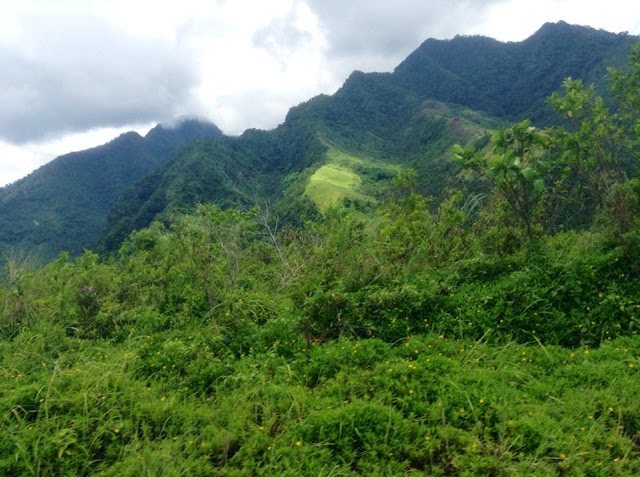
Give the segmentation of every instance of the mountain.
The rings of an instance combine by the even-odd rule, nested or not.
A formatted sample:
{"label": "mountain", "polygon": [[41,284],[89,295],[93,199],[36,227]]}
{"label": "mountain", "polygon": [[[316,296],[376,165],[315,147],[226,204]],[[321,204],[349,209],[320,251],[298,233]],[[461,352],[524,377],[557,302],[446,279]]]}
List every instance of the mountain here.
{"label": "mountain", "polygon": [[341,203],[368,211],[389,191],[388,180],[407,167],[418,170],[417,190],[424,194],[436,196],[457,181],[450,151],[454,143],[486,145],[491,130],[528,117],[539,127],[559,121],[545,99],[554,91],[559,90],[565,77],[578,77],[595,84],[598,92],[608,97],[607,66],[622,66],[635,37],[560,22],[544,24],[533,36],[521,42],[505,43],[481,36],[459,36],[449,40],[428,39],[390,73],[352,73],[335,95],[320,95],[292,108],[282,125],[270,131],[248,130],[239,137],[223,137],[215,126],[190,120],[174,128],[157,126],[143,138],[130,132],[99,148],[63,156],[16,183],[0,190],[0,252],[19,247],[40,251],[46,259],[65,249],[76,255],[85,247],[114,252],[131,231],[147,226],[153,220],[169,221],[174,211],[190,211],[196,203],[214,203],[222,207],[269,203],[272,211],[292,225]]}
{"label": "mountain", "polygon": [[105,228],[107,212],[123,191],[171,159],[180,148],[200,138],[212,138],[222,136],[221,131],[213,124],[191,119],[180,122],[175,127],[155,126],[144,138],[135,132],[128,132],[101,146],[60,156],[22,179],[0,189],[0,252],[6,256],[12,250],[22,249],[36,253],[44,259],[49,259],[64,250],[76,254],[81,252],[83,248],[92,247]]}
{"label": "mountain", "polygon": [[639,38],[622,33],[617,34],[582,26],[570,25],[562,21],[557,23],[546,23],[532,36],[521,42],[504,43],[488,38],[476,36],[459,36],[451,40],[427,40],[395,69],[393,76],[398,84],[422,96],[465,105],[471,108],[511,121],[527,118],[538,124],[548,124],[557,120],[546,99],[549,95],[560,88],[564,79],[568,77],[583,79],[587,84],[594,83],[600,95],[607,96],[608,90],[606,79],[608,66],[624,66],[630,46]]}
{"label": "mountain", "polygon": [[[319,96],[291,109],[284,123],[272,131],[249,130],[240,137],[197,140],[122,194],[111,209],[102,247],[117,248],[122,234],[154,218],[170,221],[170,228],[158,223],[131,235],[115,258],[86,254],[76,259],[60,258],[35,271],[29,262],[10,261],[0,281],[0,410],[0,475],[85,475],[88,469],[99,475],[568,475],[640,475],[640,334],[640,176],[627,180],[617,162],[640,159],[640,44],[636,45],[626,71],[613,74],[616,91],[622,91],[616,114],[603,113],[600,100],[585,107],[579,89],[561,100],[564,115],[578,122],[576,129],[529,129],[527,121],[506,127],[488,141],[486,132],[508,120],[420,94],[417,82],[399,85],[398,75],[353,73],[335,96]],[[456,148],[459,164],[490,182],[485,201],[458,188],[438,201],[413,193],[416,186],[435,194],[455,178],[447,152],[452,141],[486,147],[486,155],[470,148]],[[585,229],[547,227],[549,217],[567,216],[566,207],[597,202],[603,204]],[[143,141],[133,133],[116,140],[142,152],[171,143],[170,132],[161,127]],[[407,172],[388,180],[409,165],[422,171],[418,185]],[[173,213],[199,202],[216,202],[196,206],[190,214]],[[284,222],[306,221],[299,229],[283,227]],[[489,94],[482,101],[499,107]]]}
{"label": "mountain", "polygon": [[437,196],[447,184],[446,176],[453,178],[451,162],[443,159],[448,156],[452,143],[478,141],[501,122],[460,106],[427,101],[388,82],[388,75],[355,72],[332,97],[322,95],[291,109],[284,123],[272,131],[249,130],[239,137],[225,137],[214,141],[205,140],[185,149],[172,161],[124,193],[109,213],[106,233],[101,240],[101,251],[114,251],[132,230],[147,226],[153,220],[167,220],[175,210],[187,211],[197,203],[215,203],[221,206],[240,205],[249,206],[265,202],[277,204],[276,211],[285,220],[299,222],[314,205],[322,211],[343,201],[363,209],[371,208],[386,189],[385,184],[401,170],[410,166],[422,173],[421,189]]}
{"label": "mountain", "polygon": [[455,143],[487,143],[489,131],[509,122],[530,118],[539,126],[553,123],[558,120],[545,99],[559,88],[566,77],[579,77],[594,83],[599,93],[609,91],[606,80],[607,66],[622,66],[636,37],[558,22],[546,24],[530,38],[518,43],[504,43],[480,36],[458,37],[451,40],[427,40],[391,73],[370,73],[354,72],[333,96],[321,95],[291,109],[284,123],[273,131],[249,131],[240,137],[203,142],[184,150],[180,156],[129,190],[110,211],[107,231],[101,242],[105,250],[114,250],[130,231],[148,225],[152,219],[168,219],[171,210],[187,210],[197,202],[213,202],[222,206],[251,198],[253,202],[273,201],[286,196],[279,212],[298,218],[302,211],[308,211],[308,198],[322,211],[342,201],[363,208],[371,206],[385,189],[385,183],[403,168],[412,167],[419,172],[418,190],[423,193],[436,196],[455,181],[449,148]]}
{"label": "mountain", "polygon": [[214,140],[201,140],[182,150],[173,161],[151,174],[122,194],[109,213],[107,226],[100,242],[100,251],[116,251],[121,241],[132,231],[146,226],[154,219],[166,218],[177,208],[188,208],[197,203],[215,202],[222,206],[251,202],[270,197],[277,197],[281,191],[282,178],[295,169],[318,162],[321,158],[322,145],[302,128],[292,128],[285,126],[269,132],[257,130],[246,131],[241,137],[224,137]]}

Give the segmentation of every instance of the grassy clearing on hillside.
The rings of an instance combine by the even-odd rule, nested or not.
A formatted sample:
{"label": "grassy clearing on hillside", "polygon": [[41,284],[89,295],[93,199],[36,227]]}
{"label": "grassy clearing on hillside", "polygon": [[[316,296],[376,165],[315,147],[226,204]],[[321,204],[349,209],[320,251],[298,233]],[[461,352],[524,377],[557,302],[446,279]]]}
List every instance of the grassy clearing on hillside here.
{"label": "grassy clearing on hillside", "polygon": [[321,211],[325,212],[332,207],[337,205],[346,199],[354,202],[374,204],[376,200],[367,187],[369,182],[377,182],[394,176],[399,170],[398,166],[392,165],[372,159],[365,160],[347,153],[338,149],[327,141],[325,141],[328,148],[326,155],[326,163],[317,170],[310,178],[305,190],[305,195],[312,199]]}
{"label": "grassy clearing on hillside", "polygon": [[305,192],[323,212],[333,206],[338,205],[344,198],[358,199],[363,197],[356,191],[361,181],[359,176],[346,167],[334,164],[328,164],[321,167],[311,176]]}

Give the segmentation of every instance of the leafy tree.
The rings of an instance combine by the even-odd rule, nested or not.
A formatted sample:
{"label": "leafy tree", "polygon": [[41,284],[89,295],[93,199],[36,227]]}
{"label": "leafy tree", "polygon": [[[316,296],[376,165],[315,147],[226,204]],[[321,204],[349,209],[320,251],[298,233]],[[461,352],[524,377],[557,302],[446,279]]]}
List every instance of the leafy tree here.
{"label": "leafy tree", "polygon": [[473,171],[488,181],[495,192],[508,203],[512,212],[525,228],[528,239],[532,241],[535,235],[534,229],[541,209],[542,201],[546,191],[543,175],[545,167],[541,150],[546,144],[545,136],[526,120],[509,128],[496,131],[492,139],[493,155],[489,156],[472,146],[464,148],[459,145],[454,146],[454,158],[464,169]]}
{"label": "leafy tree", "polygon": [[637,185],[627,181],[627,173],[636,162],[640,148],[640,42],[632,48],[629,58],[629,68],[625,70],[610,68],[611,88],[617,97],[618,103],[615,111],[609,110],[602,97],[594,95],[594,86],[585,87],[581,80],[568,79],[563,83],[563,93],[554,93],[550,98],[551,105],[567,119],[568,125],[549,129],[552,145],[560,160],[564,160],[577,175],[581,184],[591,196],[601,217],[612,222],[617,239],[624,244],[628,239],[622,238],[630,232],[637,217]]}
{"label": "leafy tree", "polygon": [[563,114],[570,125],[549,129],[554,149],[561,160],[565,161],[579,176],[582,186],[586,188],[595,202],[597,210],[601,210],[609,205],[612,198],[615,185],[624,179],[620,163],[626,135],[618,114],[611,113],[601,97],[595,95],[593,86],[585,88],[582,81],[569,78],[564,81],[562,94],[556,92],[550,98],[550,102],[559,113]]}
{"label": "leafy tree", "polygon": [[629,69],[623,70],[612,68],[609,70],[611,77],[612,88],[617,97],[620,102],[620,114],[624,124],[627,129],[627,145],[633,153],[637,155],[640,147],[640,117],[638,113],[640,112],[640,41],[634,45],[629,56]]}

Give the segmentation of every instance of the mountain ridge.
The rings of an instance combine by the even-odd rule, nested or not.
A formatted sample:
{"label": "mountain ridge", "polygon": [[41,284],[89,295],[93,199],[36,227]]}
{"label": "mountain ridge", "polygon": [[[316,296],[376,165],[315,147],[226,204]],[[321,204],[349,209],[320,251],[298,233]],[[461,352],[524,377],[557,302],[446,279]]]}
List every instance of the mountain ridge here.
{"label": "mountain ridge", "polygon": [[76,254],[93,245],[106,225],[106,213],[120,194],[128,187],[168,161],[181,148],[199,137],[223,135],[216,125],[188,119],[171,129],[158,125],[143,137],[134,131],[124,133],[102,145],[85,150],[64,154],[37,169],[27,176],[0,189],[0,223],[5,224],[0,230],[0,252],[7,256],[15,248],[27,248],[32,252],[37,251],[45,261],[63,250]]}
{"label": "mountain ridge", "polygon": [[[316,171],[331,162],[330,154],[363,157],[418,170],[420,178],[417,186],[420,193],[437,196],[454,181],[455,167],[449,159],[451,145],[456,142],[479,141],[488,137],[490,130],[510,122],[530,118],[538,125],[547,125],[559,120],[547,102],[547,96],[559,89],[566,76],[595,78],[598,91],[608,90],[604,80],[606,66],[622,66],[635,37],[560,22],[545,24],[529,38],[521,42],[504,43],[487,37],[456,37],[450,40],[426,40],[390,73],[352,72],[341,87],[332,95],[318,95],[290,109],[283,124],[274,130],[263,133],[278,143],[278,131],[304,129],[309,138],[324,138],[338,147],[315,155],[315,166],[308,170],[308,158],[299,165],[287,158],[290,173],[299,174],[297,186],[283,177],[271,181],[276,190],[269,198],[287,196],[290,204],[297,200],[288,189],[303,195]],[[171,162],[157,175],[144,181],[144,188],[149,199],[139,204],[140,210],[156,211],[155,215],[148,213],[133,227],[123,226],[133,216],[142,216],[119,201],[110,213],[109,225],[119,230],[118,240],[111,236],[111,249],[131,231],[147,225],[154,219],[167,220],[169,208],[188,210],[193,204],[194,194],[175,192],[186,185],[198,191],[196,201],[213,202],[223,206],[242,186],[242,180],[228,187],[218,188],[233,175],[222,178],[212,174],[184,181]],[[200,161],[220,164],[226,161],[223,156],[191,151]],[[343,178],[358,176],[354,183],[365,184],[360,175],[350,169],[341,171]],[[245,174],[245,180],[260,168],[258,164]],[[379,171],[371,175],[386,175]],[[361,197],[360,191],[352,196]]]}
{"label": "mountain ridge", "polygon": [[[540,125],[547,125],[557,120],[551,108],[545,101],[552,92],[558,90],[566,77],[580,77],[587,83],[595,83],[599,94],[607,95],[608,89],[603,81],[609,66],[622,66],[625,62],[628,49],[638,38],[624,33],[612,33],[583,26],[573,25],[562,21],[555,23],[546,23],[531,36],[520,42],[503,42],[483,36],[457,36],[450,40],[428,39],[395,68],[393,73],[404,86],[423,95],[442,101],[463,104],[510,121],[515,121],[527,118]],[[500,77],[506,77],[517,81],[502,81]]]}
{"label": "mountain ridge", "polygon": [[[94,242],[85,241],[82,246],[93,246],[98,241],[102,251],[114,251],[131,231],[147,226],[154,220],[168,221],[174,210],[189,211],[198,202],[210,202],[223,207],[248,201],[280,203],[278,213],[299,220],[315,206],[321,208],[317,193],[307,194],[309,181],[329,178],[326,174],[314,175],[323,166],[333,165],[321,172],[336,172],[335,158],[353,157],[339,164],[342,178],[353,177],[353,192],[332,190],[330,194],[347,199],[352,206],[368,208],[386,187],[390,171],[411,167],[419,172],[418,190],[424,194],[437,196],[456,180],[449,150],[454,143],[471,143],[486,140],[491,130],[528,117],[537,125],[549,125],[559,120],[547,102],[547,96],[559,89],[566,76],[579,77],[594,83],[598,92],[607,91],[606,74],[607,66],[622,66],[636,37],[559,22],[544,24],[535,34],[520,42],[503,42],[482,36],[458,36],[449,40],[427,39],[391,72],[383,73],[352,72],[334,95],[318,95],[291,108],[282,124],[270,131],[248,130],[238,137],[204,138],[188,144],[159,167],[141,176],[120,191],[108,210],[103,210],[102,233]],[[167,130],[154,128],[148,135],[166,138]],[[65,244],[61,242],[54,247],[63,250]],[[76,254],[80,247],[68,248]]]}

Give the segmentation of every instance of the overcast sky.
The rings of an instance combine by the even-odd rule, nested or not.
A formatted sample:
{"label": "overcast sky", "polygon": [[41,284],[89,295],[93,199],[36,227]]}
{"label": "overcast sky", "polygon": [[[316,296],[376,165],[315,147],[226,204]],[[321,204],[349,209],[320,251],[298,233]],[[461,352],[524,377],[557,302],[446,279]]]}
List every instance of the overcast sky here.
{"label": "overcast sky", "polygon": [[428,37],[447,39],[459,34],[480,34],[506,41],[520,41],[535,32],[544,22],[561,20],[615,32],[626,31],[640,35],[640,2],[625,0],[592,1],[586,0],[183,0],[0,0],[0,186],[10,183],[61,154],[101,144],[127,130],[137,130],[144,135],[156,122],[166,122],[178,116],[199,116],[215,122],[226,134],[239,134],[247,128],[272,128],[283,121],[289,108],[320,93],[334,93],[352,71],[390,71]]}

